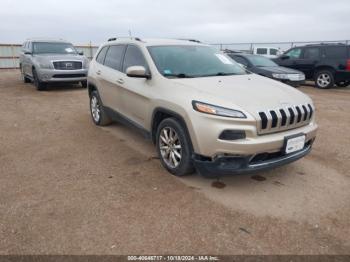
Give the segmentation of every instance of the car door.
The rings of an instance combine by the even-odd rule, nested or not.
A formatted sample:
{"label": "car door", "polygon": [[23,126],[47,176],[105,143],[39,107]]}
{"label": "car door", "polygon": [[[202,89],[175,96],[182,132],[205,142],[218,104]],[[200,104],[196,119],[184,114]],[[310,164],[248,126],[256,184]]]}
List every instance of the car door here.
{"label": "car door", "polygon": [[123,70],[124,74],[123,78],[124,82],[123,89],[123,107],[125,110],[125,116],[138,125],[142,127],[146,127],[147,123],[146,122],[150,113],[151,107],[150,109],[151,89],[150,80],[143,78],[127,77],[126,72],[127,68],[131,66],[142,66],[149,70],[148,65],[142,51],[139,47],[135,45],[129,44],[126,50],[123,63]]}
{"label": "car door", "polygon": [[121,44],[117,45],[110,45],[106,53],[103,64],[98,67],[96,74],[98,75],[99,87],[98,85],[100,95],[104,106],[108,107],[122,114],[124,110],[121,103],[122,99],[122,88],[123,84],[122,79],[123,75],[122,70],[122,62],[126,46]]}
{"label": "car door", "polygon": [[29,71],[30,66],[31,56],[30,54],[25,54],[30,51],[29,46],[30,46],[30,42],[25,42],[25,43],[22,50],[20,60],[21,60],[21,64],[23,72],[26,75],[31,75],[30,69]]}
{"label": "car door", "polygon": [[297,47],[289,50],[277,59],[273,59],[275,62],[281,66],[283,66],[299,70],[299,64],[301,59],[302,49],[303,48]]}
{"label": "car door", "polygon": [[300,62],[299,69],[299,70],[303,71],[306,77],[306,78],[310,79],[313,78],[314,74],[314,70],[316,65],[319,61],[320,57],[320,47],[305,47],[303,51],[302,58]]}

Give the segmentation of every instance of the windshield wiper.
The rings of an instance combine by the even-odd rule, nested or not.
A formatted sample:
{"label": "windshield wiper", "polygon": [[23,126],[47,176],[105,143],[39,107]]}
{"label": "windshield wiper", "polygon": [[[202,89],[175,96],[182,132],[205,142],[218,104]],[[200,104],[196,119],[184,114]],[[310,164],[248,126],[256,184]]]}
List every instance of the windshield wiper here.
{"label": "windshield wiper", "polygon": [[211,74],[201,75],[198,77],[205,77],[220,76],[225,76],[232,75],[236,75],[235,73],[231,73],[217,72],[219,73]]}
{"label": "windshield wiper", "polygon": [[165,77],[169,77],[170,75],[170,77],[185,78],[193,78],[194,76],[187,75],[183,73],[178,73],[180,74],[164,74]]}

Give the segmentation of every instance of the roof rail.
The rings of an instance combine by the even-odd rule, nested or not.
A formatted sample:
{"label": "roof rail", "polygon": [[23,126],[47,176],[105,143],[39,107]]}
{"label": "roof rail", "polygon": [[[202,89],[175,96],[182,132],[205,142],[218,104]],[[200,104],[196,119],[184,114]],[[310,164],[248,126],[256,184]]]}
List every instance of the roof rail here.
{"label": "roof rail", "polygon": [[188,41],[197,43],[201,43],[201,41],[194,39],[177,39],[179,40]]}
{"label": "roof rail", "polygon": [[129,39],[138,41],[142,41],[140,38],[136,37],[112,37],[114,38],[109,38],[108,41],[114,41],[118,39]]}
{"label": "roof rail", "polygon": [[340,42],[336,43],[337,42],[331,43],[324,43],[323,42],[319,43],[308,44],[305,46],[310,46],[325,45],[325,46],[328,45],[347,45],[344,43],[338,43]]}

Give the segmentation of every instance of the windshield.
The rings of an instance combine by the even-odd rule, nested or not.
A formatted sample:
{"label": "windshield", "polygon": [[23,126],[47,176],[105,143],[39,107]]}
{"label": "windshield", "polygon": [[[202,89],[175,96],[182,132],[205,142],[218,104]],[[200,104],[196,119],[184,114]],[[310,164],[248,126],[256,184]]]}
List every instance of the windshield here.
{"label": "windshield", "polygon": [[176,77],[180,78],[193,77],[202,77],[226,75],[235,75],[248,74],[245,70],[230,58],[226,55],[222,54],[210,47],[206,46],[193,46],[176,45],[172,46],[157,46],[147,47],[154,61],[159,72],[166,77]]}
{"label": "windshield", "polygon": [[37,42],[33,43],[33,53],[36,54],[46,54],[50,53],[59,54],[76,54],[77,52],[73,45],[69,43],[49,42]]}
{"label": "windshield", "polygon": [[248,58],[249,60],[254,66],[259,67],[272,67],[279,66],[276,63],[269,59],[265,57],[261,56],[249,56]]}

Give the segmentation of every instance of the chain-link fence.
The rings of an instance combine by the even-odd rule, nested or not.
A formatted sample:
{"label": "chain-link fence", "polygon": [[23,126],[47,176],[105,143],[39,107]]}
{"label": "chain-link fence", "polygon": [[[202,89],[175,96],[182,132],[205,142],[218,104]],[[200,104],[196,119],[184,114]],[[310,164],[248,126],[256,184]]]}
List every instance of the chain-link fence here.
{"label": "chain-link fence", "polygon": [[[335,43],[350,44],[350,40],[336,40],[332,41],[306,41],[284,42],[269,42],[237,43],[217,43],[211,44],[219,50],[227,50],[239,51],[252,52],[253,49],[259,47],[270,47],[279,49],[282,52],[287,50],[295,46],[299,46],[311,44],[315,44],[324,43],[324,44]],[[18,68],[19,64],[19,56],[21,48],[21,44],[0,44],[0,69],[5,68]],[[86,56],[90,59],[93,57],[98,48],[98,46],[90,44],[88,45],[79,45],[75,47],[80,51],[83,51]]]}
{"label": "chain-link fence", "polygon": [[[0,44],[0,69],[5,69],[18,68],[19,66],[19,57],[21,49],[21,44]],[[91,60],[98,48],[97,46],[90,44],[86,45],[79,45],[75,46],[78,51],[83,51],[85,56],[87,56]]]}

